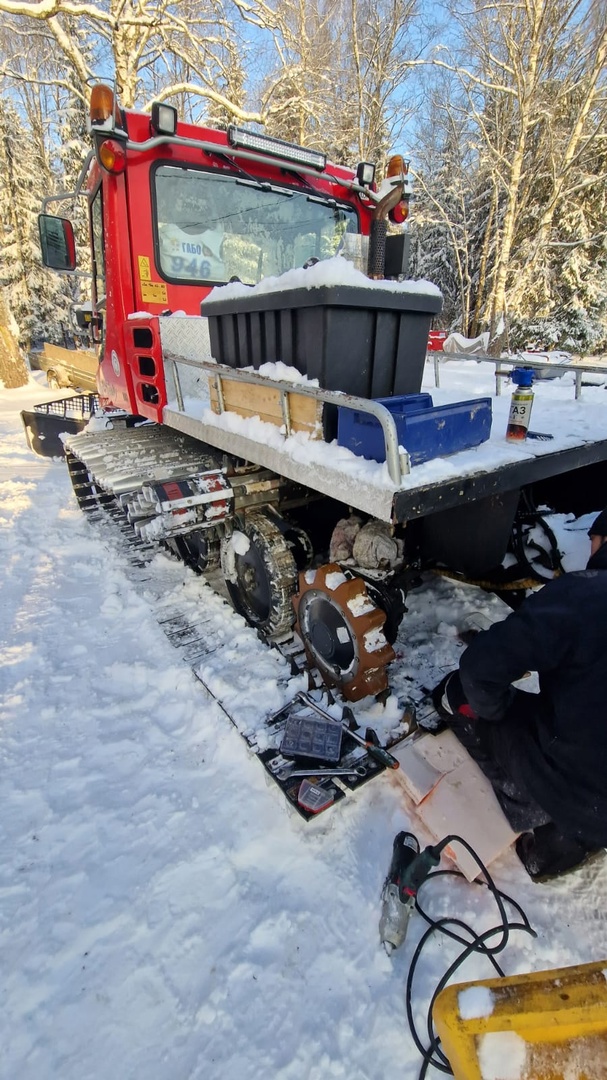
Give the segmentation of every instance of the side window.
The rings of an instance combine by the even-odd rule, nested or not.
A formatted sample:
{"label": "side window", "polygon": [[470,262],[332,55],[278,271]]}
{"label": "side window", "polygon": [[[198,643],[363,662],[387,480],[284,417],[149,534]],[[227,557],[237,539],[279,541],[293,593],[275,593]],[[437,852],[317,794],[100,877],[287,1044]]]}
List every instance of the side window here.
{"label": "side window", "polygon": [[106,288],[105,277],[105,265],[104,250],[102,188],[100,184],[91,202],[90,207],[93,256],[92,268],[93,276],[94,306],[99,311],[103,311],[105,307]]}

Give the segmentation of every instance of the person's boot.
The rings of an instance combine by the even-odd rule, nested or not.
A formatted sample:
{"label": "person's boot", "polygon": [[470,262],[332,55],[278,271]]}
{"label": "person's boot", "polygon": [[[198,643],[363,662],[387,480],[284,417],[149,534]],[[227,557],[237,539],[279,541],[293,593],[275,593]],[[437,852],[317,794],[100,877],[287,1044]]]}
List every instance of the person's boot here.
{"label": "person's boot", "polygon": [[521,835],[515,843],[515,850],[526,871],[534,882],[543,882],[577,869],[602,853],[603,849],[589,848],[578,841],[561,833],[553,821]]}
{"label": "person's boot", "polygon": [[458,669],[448,673],[432,691],[431,696],[435,710],[442,719],[448,722],[457,715],[466,719],[476,719],[476,715],[469,706],[462,687]]}

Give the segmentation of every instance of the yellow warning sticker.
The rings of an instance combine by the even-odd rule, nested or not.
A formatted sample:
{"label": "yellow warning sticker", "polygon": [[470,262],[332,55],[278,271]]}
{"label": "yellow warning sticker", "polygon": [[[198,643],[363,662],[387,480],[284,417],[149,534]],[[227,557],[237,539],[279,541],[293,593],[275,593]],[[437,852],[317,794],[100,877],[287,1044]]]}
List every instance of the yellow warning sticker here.
{"label": "yellow warning sticker", "polygon": [[141,281],[150,281],[151,279],[150,258],[146,256],[138,255],[139,275]]}
{"label": "yellow warning sticker", "polygon": [[142,301],[154,304],[167,304],[167,288],[165,284],[160,282],[141,281],[141,293]]}

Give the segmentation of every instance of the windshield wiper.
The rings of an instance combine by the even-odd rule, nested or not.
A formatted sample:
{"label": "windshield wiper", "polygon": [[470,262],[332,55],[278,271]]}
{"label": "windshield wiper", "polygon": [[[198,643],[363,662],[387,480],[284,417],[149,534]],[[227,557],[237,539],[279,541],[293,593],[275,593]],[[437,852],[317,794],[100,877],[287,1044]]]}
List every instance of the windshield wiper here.
{"label": "windshield wiper", "polygon": [[292,198],[294,194],[293,191],[275,186],[268,181],[259,181],[251,179],[241,179],[240,177],[235,180],[235,184],[245,186],[253,187],[262,191],[282,195],[286,197]]}
{"label": "windshield wiper", "polygon": [[307,195],[307,202],[318,203],[328,207],[332,209],[337,209],[338,204],[335,198],[328,196],[325,197],[317,195]]}

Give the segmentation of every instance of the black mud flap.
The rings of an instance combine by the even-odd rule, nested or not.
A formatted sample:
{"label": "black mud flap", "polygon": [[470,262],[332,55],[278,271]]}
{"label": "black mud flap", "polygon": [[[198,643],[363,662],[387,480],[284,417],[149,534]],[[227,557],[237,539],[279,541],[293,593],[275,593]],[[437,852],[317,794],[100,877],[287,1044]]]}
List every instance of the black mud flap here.
{"label": "black mud flap", "polygon": [[65,458],[64,436],[77,434],[84,429],[95,415],[101,413],[112,421],[108,426],[116,426],[118,420],[122,426],[130,427],[142,422],[142,418],[125,413],[122,409],[102,407],[97,393],[90,392],[35,405],[31,411],[22,411],[21,416],[29,448],[39,456],[54,458]]}
{"label": "black mud flap", "polygon": [[25,431],[27,444],[32,451],[39,456],[54,458],[64,458],[65,454],[62,436],[76,434],[85,428],[99,406],[99,396],[94,393],[86,393],[35,405],[32,411],[21,411],[21,417]]}

